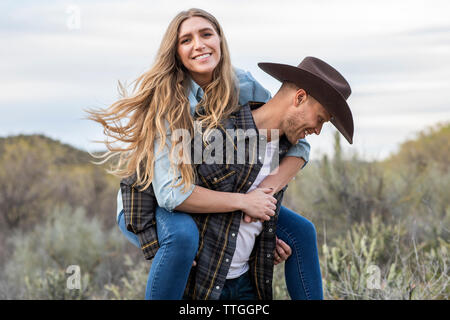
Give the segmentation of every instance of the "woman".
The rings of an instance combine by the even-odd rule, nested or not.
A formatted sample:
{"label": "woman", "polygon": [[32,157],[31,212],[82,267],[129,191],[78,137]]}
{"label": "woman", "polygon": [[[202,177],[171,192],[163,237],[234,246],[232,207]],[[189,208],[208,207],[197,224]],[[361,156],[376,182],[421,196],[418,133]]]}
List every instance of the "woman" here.
{"label": "woman", "polygon": [[[177,129],[186,129],[193,133],[193,116],[209,129],[214,128],[235,109],[238,104],[244,104],[250,100],[267,101],[271,95],[255,81],[250,74],[237,69],[233,70],[224,34],[217,20],[207,12],[197,9],[192,9],[180,13],[172,20],[164,36],[153,67],[136,80],[135,94],[118,101],[104,111],[90,111],[90,118],[102,124],[106,135],[118,141],[127,143],[127,147],[116,147],[106,142],[109,152],[104,155],[105,161],[115,155],[119,155],[119,163],[113,173],[125,178],[137,172],[137,182],[143,190],[152,185],[159,205],[156,211],[156,223],[160,247],[154,258],[147,282],[146,299],[181,299],[198,245],[198,230],[189,213],[228,212],[241,209],[246,215],[245,221],[249,223],[253,219],[265,219],[274,213],[274,198],[268,195],[282,189],[304,164],[309,154],[309,145],[304,140],[292,148],[280,165],[278,174],[267,177],[256,190],[244,195],[218,192],[195,186],[193,166],[179,161],[176,165],[173,156],[174,146],[170,142],[170,133]],[[292,299],[323,299],[315,230],[312,223],[283,206],[278,218],[277,237],[282,240],[275,263],[279,263],[291,248],[293,253],[286,261],[285,270],[287,287]],[[119,191],[118,208],[118,220],[119,226],[128,239],[139,247],[135,234],[127,231],[124,225]],[[128,117],[129,121],[125,125],[120,122]]]}

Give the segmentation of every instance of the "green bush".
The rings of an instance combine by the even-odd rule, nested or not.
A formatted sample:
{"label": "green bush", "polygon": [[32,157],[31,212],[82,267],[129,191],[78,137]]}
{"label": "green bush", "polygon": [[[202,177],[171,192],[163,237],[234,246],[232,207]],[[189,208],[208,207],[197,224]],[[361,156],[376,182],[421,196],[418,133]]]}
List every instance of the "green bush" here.
{"label": "green bush", "polygon": [[[6,278],[9,283],[15,284],[15,292],[10,293],[10,298],[19,299],[48,299],[85,298],[90,297],[103,298],[109,294],[103,289],[106,284],[118,282],[124,275],[124,258],[127,241],[116,227],[109,231],[104,231],[98,219],[88,219],[82,210],[73,211],[66,207],[52,213],[48,219],[26,234],[18,231],[9,240],[13,248],[13,255],[6,264],[4,269]],[[79,293],[77,289],[67,290],[66,282],[71,274],[66,273],[67,268],[72,265],[79,266],[82,286]]]}
{"label": "green bush", "polygon": [[148,274],[151,264],[142,259],[137,265],[127,254],[125,257],[125,265],[127,268],[127,272],[120,280],[120,284],[109,284],[105,285],[105,290],[108,291],[107,299],[120,300],[140,300],[144,299],[145,295],[145,290],[147,282]]}
{"label": "green bush", "polygon": [[426,243],[417,245],[414,239],[409,242],[404,238],[406,231],[402,225],[384,225],[379,217],[373,215],[370,222],[354,225],[344,236],[340,236],[329,245],[325,243],[322,248],[323,256],[321,260],[321,265],[325,297],[329,299],[449,299],[448,255],[449,243],[439,237],[439,245],[433,248],[427,248]]}
{"label": "green bush", "polygon": [[27,275],[24,279],[26,290],[26,294],[25,298],[36,300],[75,300],[88,299],[91,292],[89,285],[89,275],[85,274],[81,280],[79,289],[70,289],[68,286],[68,273],[61,269],[50,268],[41,273],[34,273],[31,277]]}

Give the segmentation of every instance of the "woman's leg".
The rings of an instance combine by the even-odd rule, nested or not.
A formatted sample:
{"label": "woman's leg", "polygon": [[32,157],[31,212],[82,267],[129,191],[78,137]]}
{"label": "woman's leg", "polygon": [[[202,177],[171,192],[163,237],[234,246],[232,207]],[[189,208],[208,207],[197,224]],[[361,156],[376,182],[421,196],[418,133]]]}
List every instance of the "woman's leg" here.
{"label": "woman's leg", "polygon": [[146,293],[146,299],[155,300],[181,300],[186,286],[191,267],[197,252],[198,248],[199,235],[197,226],[190,215],[182,212],[170,212],[158,206],[156,212],[156,222],[158,237],[158,241],[160,246],[153,260],[148,279]]}
{"label": "woman's leg", "polygon": [[317,246],[316,231],[314,226],[310,221],[282,205],[279,215],[277,225],[277,237],[281,239],[289,245],[292,250],[292,254],[285,262],[285,276],[287,288],[290,296],[292,300],[323,300],[323,292],[322,281]]}
{"label": "woman's leg", "polygon": [[[173,300],[182,298],[192,264],[198,249],[198,228],[190,215],[184,213],[178,212],[171,213],[162,208],[157,207],[156,215],[157,223],[158,240],[160,247],[155,256],[148,277],[145,298],[155,300],[167,299]],[[139,241],[137,235],[131,232],[126,229],[122,211],[119,215],[118,220],[118,227],[128,240],[138,248],[140,248]]]}
{"label": "woman's leg", "polygon": [[140,248],[139,240],[136,234],[133,233],[127,230],[125,226],[125,223],[123,215],[123,210],[122,210],[119,215],[118,220],[117,220],[119,228],[126,238],[134,245],[138,248]]}

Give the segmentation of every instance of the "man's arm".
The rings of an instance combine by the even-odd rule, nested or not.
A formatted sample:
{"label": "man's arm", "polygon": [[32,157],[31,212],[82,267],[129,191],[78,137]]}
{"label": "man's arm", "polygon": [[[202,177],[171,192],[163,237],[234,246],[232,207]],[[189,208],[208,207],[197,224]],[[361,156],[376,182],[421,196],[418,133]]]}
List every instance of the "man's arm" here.
{"label": "man's arm", "polygon": [[[275,194],[285,187],[296,175],[301,168],[305,165],[305,159],[293,156],[285,156],[282,160],[275,175],[273,174],[267,176],[258,186],[258,188],[272,188],[271,196]],[[245,222],[259,221],[246,215],[245,214],[244,219]]]}
{"label": "man's arm", "polygon": [[306,163],[304,159],[293,156],[285,156],[282,160],[279,166],[276,174],[272,174],[267,176],[258,186],[258,188],[273,188],[272,194],[275,194],[285,187],[296,175],[298,172],[304,165]]}

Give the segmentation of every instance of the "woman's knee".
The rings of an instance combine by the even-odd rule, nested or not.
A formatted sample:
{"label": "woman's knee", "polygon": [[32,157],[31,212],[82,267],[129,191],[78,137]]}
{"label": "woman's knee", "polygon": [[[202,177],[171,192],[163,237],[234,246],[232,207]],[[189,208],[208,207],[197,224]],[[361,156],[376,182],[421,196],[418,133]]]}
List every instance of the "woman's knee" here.
{"label": "woman's knee", "polygon": [[198,249],[199,235],[198,229],[196,224],[191,216],[187,214],[179,212],[171,212],[160,210],[157,213],[157,219],[158,239],[161,246],[169,246],[173,248],[182,255],[186,255],[190,256],[195,255]]}
{"label": "woman's knee", "polygon": [[307,237],[312,241],[316,241],[317,237],[317,234],[315,226],[313,223],[305,218],[303,218],[304,220],[303,231],[306,237]]}
{"label": "woman's knee", "polygon": [[285,226],[292,230],[297,234],[305,241],[316,241],[317,237],[317,234],[315,226],[312,222],[307,219],[299,214],[287,208],[283,208],[284,214],[283,225],[287,225]]}
{"label": "woman's knee", "polygon": [[190,253],[196,253],[198,249],[199,235],[198,229],[195,223],[192,220],[192,223],[186,223],[176,230],[176,231],[172,236],[172,240],[175,245]]}

